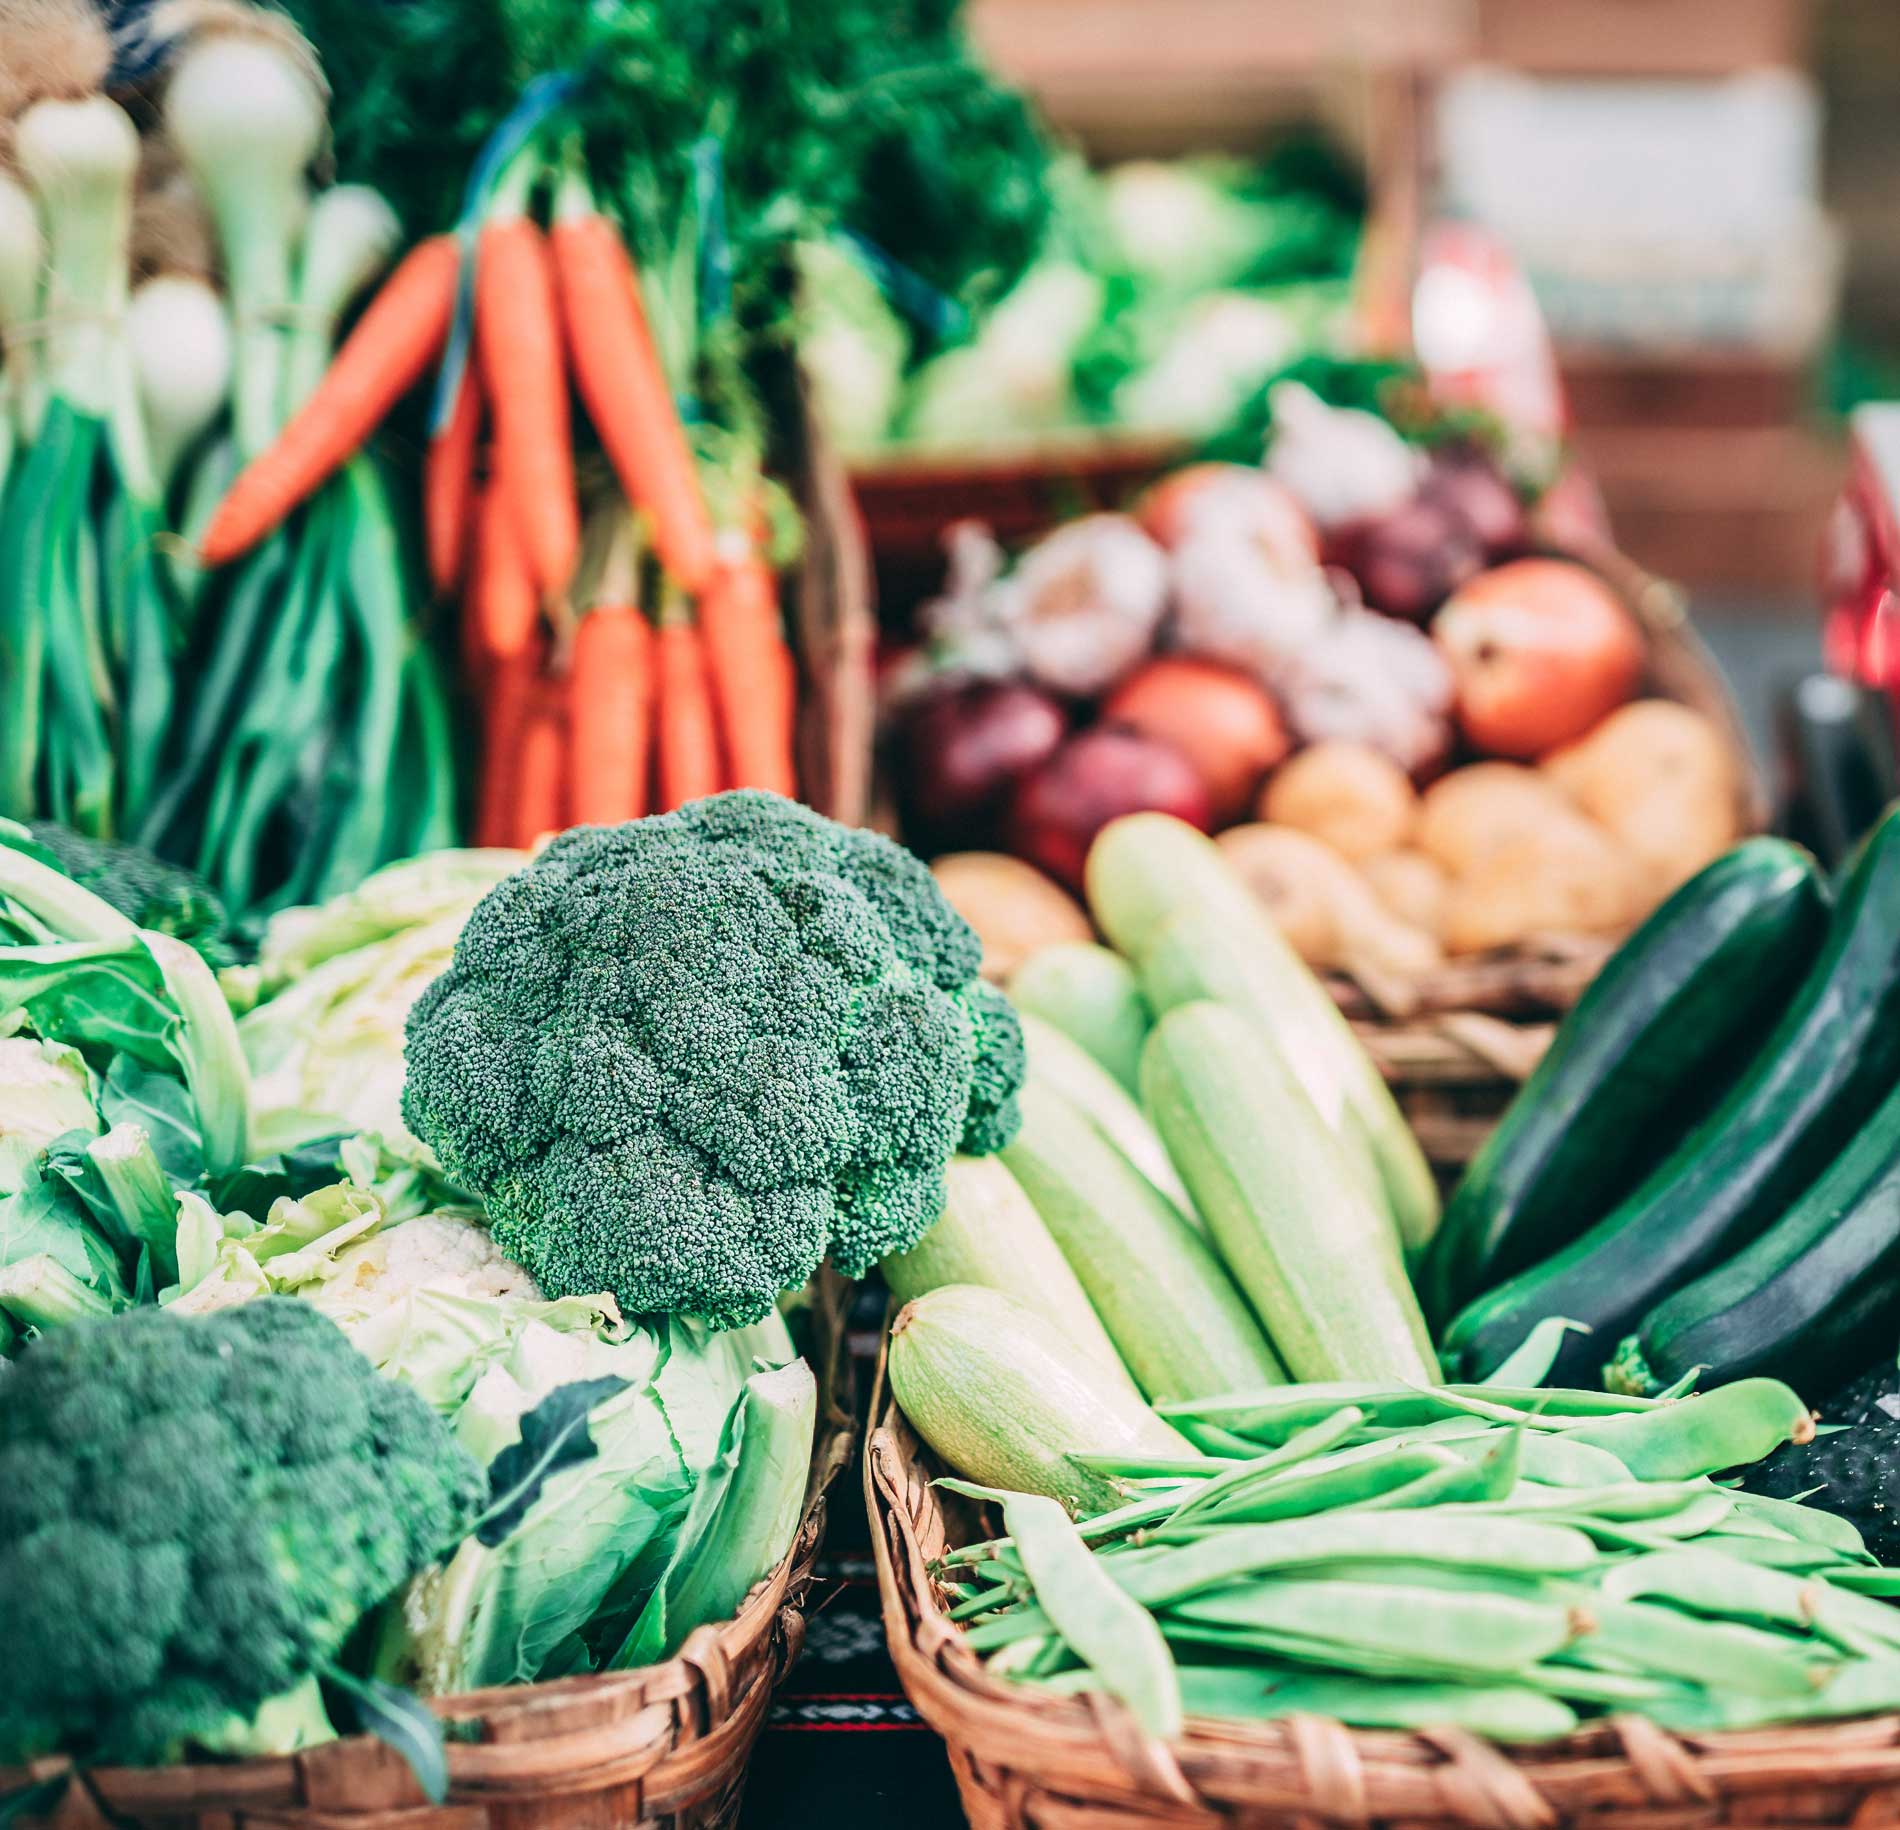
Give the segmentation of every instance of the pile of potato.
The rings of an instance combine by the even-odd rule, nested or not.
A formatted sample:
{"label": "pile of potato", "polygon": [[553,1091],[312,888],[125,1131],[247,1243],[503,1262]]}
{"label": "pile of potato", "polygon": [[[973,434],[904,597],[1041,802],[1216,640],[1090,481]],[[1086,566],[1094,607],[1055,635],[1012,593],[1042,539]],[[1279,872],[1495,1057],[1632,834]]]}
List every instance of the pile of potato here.
{"label": "pile of potato", "polygon": [[1364,976],[1415,977],[1450,956],[1483,953],[1551,934],[1621,934],[1739,836],[1741,793],[1737,762],[1723,733],[1705,716],[1674,702],[1650,698],[1620,708],[1582,739],[1531,765],[1486,760],[1452,770],[1419,792],[1405,773],[1371,747],[1336,743],[1312,745],[1276,769],[1260,794],[1258,822],[1230,829],[1217,837],[1308,962]]}

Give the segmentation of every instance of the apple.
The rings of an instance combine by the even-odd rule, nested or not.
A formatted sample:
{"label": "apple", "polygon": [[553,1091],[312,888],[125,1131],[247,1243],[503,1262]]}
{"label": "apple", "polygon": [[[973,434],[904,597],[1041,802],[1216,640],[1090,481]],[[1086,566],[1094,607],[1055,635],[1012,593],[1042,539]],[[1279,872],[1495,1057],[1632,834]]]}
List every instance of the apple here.
{"label": "apple", "polygon": [[1437,613],[1431,633],[1453,672],[1457,721],[1468,744],[1483,753],[1527,760],[1581,737],[1635,693],[1645,668],[1645,646],[1636,622],[1613,591],[1591,571],[1571,561],[1529,557],[1488,570],[1461,586]]}

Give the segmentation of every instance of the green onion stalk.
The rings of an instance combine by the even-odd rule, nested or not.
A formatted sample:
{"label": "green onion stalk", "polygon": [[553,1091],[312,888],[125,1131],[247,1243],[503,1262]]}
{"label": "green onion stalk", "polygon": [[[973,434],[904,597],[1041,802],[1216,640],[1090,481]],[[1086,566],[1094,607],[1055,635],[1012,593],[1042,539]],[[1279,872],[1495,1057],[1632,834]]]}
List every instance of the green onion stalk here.
{"label": "green onion stalk", "polygon": [[155,486],[135,392],[124,325],[132,203],[140,150],[138,134],[123,109],[97,94],[34,102],[15,123],[15,158],[36,202],[48,256],[39,347],[47,401],[34,440],[16,467],[0,526],[0,813],[50,816],[94,836],[112,837],[146,794],[169,706],[169,607],[153,556]]}
{"label": "green onion stalk", "polygon": [[0,166],[0,490],[4,487],[17,448],[32,431],[36,354],[34,345],[40,301],[41,271],[44,253],[38,210],[31,192],[19,175]]}
{"label": "green onion stalk", "polygon": [[[200,621],[201,683],[165,786],[142,836],[159,850],[196,866],[234,909],[253,915],[342,893],[386,861],[455,842],[454,761],[440,683],[409,614],[416,597],[396,515],[374,459],[359,453],[295,518],[209,591]],[[226,255],[236,321],[232,451],[241,458],[262,449],[323,377],[345,313],[396,252],[400,227],[379,194],[342,184],[309,198],[302,175],[322,128],[322,101],[302,49],[276,35],[239,31],[188,43],[167,89],[166,124],[209,202]],[[256,95],[275,96],[273,107],[231,100],[239,61]],[[220,492],[194,483],[186,489],[185,524]],[[229,454],[214,444],[201,462],[221,486],[229,473]]]}

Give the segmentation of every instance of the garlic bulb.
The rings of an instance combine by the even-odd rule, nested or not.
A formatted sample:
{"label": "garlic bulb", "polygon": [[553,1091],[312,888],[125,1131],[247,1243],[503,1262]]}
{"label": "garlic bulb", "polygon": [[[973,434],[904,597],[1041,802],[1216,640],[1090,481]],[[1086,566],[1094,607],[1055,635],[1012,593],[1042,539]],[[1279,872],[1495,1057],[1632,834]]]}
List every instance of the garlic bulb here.
{"label": "garlic bulb", "polygon": [[1328,626],[1283,667],[1276,681],[1289,723],[1302,742],[1341,741],[1366,744],[1385,753],[1412,774],[1441,758],[1450,747],[1453,682],[1449,668],[1429,637],[1415,627],[1359,607],[1342,608]]}
{"label": "garlic bulb", "polygon": [[1027,552],[1014,573],[997,587],[1011,594],[1005,613],[1028,675],[1040,685],[1062,694],[1086,698],[1104,690],[1149,652],[1167,605],[1170,567],[1162,549],[1127,515],[1096,513],[1065,525]]}
{"label": "garlic bulb", "polygon": [[1292,490],[1324,531],[1388,512],[1410,499],[1425,476],[1428,461],[1381,418],[1362,410],[1330,407],[1301,383],[1283,382],[1269,391],[1273,430],[1267,460],[1268,471]]}
{"label": "garlic bulb", "polygon": [[1183,651],[1239,667],[1272,686],[1285,665],[1322,636],[1338,608],[1325,573],[1313,562],[1288,567],[1278,544],[1258,538],[1244,523],[1209,522],[1177,548],[1171,558],[1174,592],[1173,643]]}

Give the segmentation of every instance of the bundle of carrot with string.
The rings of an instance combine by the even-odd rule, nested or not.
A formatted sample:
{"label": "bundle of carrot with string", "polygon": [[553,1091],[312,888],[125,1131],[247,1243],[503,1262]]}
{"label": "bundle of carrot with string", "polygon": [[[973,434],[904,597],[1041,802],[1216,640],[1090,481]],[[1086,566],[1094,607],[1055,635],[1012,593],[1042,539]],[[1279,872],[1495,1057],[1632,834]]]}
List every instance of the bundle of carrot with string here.
{"label": "bundle of carrot with string", "polygon": [[421,446],[421,537],[432,590],[455,608],[479,751],[472,824],[478,842],[522,844],[571,822],[625,819],[738,785],[795,794],[800,673],[780,599],[802,532],[784,485],[786,395],[774,381],[795,355],[800,247],[843,239],[910,284],[974,303],[1005,288],[1032,255],[1046,214],[1043,146],[1026,110],[971,59],[953,6],[937,0],[737,0],[731,7],[578,8],[563,0],[430,0],[366,9],[350,0],[288,0],[332,78],[337,172],[380,188],[419,237],[362,313],[315,391],[231,486],[196,542],[213,568],[256,548],[388,421]]}

